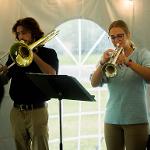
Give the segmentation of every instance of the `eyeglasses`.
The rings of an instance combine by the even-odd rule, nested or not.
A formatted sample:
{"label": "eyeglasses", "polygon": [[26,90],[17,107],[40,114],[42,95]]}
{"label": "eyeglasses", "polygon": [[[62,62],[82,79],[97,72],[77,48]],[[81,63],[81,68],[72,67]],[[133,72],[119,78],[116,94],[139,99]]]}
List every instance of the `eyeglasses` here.
{"label": "eyeglasses", "polygon": [[117,34],[116,36],[112,35],[110,37],[113,42],[115,39],[122,40],[124,38],[124,34]]}

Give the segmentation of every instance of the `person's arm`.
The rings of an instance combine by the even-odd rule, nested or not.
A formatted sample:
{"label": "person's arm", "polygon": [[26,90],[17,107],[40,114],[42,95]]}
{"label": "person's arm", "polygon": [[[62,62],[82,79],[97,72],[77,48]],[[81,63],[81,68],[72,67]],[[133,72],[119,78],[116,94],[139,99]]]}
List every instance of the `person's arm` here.
{"label": "person's arm", "polygon": [[50,75],[56,75],[56,70],[50,65],[45,62],[35,53],[33,53],[33,59],[34,61],[38,66],[42,72]]}
{"label": "person's arm", "polygon": [[1,66],[0,69],[0,76],[1,84],[4,85],[8,83],[10,78],[8,76],[8,68],[5,64],[5,66]]}
{"label": "person's arm", "polygon": [[101,67],[103,67],[99,64],[96,69],[91,76],[91,83],[92,87],[96,87],[99,86],[100,83],[102,79],[102,71]]}
{"label": "person's arm", "polygon": [[108,50],[104,52],[102,57],[98,64],[96,69],[91,76],[91,84],[94,88],[95,87],[99,86],[101,81],[102,81],[103,75],[102,67],[105,63],[109,61],[110,58],[112,53],[114,50],[110,49],[108,49]]}
{"label": "person's arm", "polygon": [[1,80],[1,77],[0,80],[0,107],[3,99],[4,93],[4,88],[3,84]]}
{"label": "person's arm", "polygon": [[131,60],[128,60],[126,64],[126,65],[138,74],[145,80],[148,81],[150,81],[150,68],[142,66],[143,65],[138,64]]}
{"label": "person's arm", "polygon": [[[119,57],[117,61],[118,64],[123,64],[125,65],[141,76],[144,80],[149,81],[150,81],[150,68],[145,66],[149,64],[150,63],[146,63],[142,65],[135,62],[134,61],[134,60],[129,59],[123,52],[120,56],[119,54]],[[140,56],[141,58],[142,56],[141,61],[141,62],[149,60],[150,58],[149,59],[150,53],[148,52],[149,53],[144,52],[146,53],[143,52],[143,54],[141,51]]]}

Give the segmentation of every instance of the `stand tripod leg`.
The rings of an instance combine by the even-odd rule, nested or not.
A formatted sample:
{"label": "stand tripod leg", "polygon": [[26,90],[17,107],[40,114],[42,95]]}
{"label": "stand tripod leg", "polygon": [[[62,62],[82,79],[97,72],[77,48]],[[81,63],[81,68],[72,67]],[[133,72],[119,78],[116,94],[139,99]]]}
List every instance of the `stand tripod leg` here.
{"label": "stand tripod leg", "polygon": [[61,103],[62,99],[59,99],[59,114],[60,128],[60,146],[59,144],[60,150],[63,150],[62,135],[62,106],[61,108],[62,104]]}

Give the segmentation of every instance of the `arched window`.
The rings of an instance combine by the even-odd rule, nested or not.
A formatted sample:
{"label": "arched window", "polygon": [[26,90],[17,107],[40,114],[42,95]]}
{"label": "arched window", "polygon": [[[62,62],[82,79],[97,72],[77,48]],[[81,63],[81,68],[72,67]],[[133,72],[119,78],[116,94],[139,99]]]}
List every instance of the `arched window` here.
{"label": "arched window", "polygon": [[[101,56],[103,51],[107,49],[112,47],[111,43],[108,39],[107,33],[99,26],[95,23],[91,21],[82,19],[76,19],[65,22],[56,28],[61,32],[53,39],[46,44],[47,47],[50,47],[55,49],[58,55],[60,64],[59,70],[59,74],[63,74],[75,77],[89,92],[90,94],[95,95],[96,102],[89,102],[77,101],[63,100],[62,102],[63,106],[62,111],[62,116],[63,121],[62,122],[63,126],[62,130],[63,136],[63,146],[65,150],[105,150],[105,143],[103,137],[103,124],[104,112],[108,93],[106,86],[99,88],[92,88],[90,84],[90,75],[94,69]],[[59,105],[58,100],[49,100],[49,112],[50,116],[49,120],[50,138],[50,145],[51,149],[59,149]]]}

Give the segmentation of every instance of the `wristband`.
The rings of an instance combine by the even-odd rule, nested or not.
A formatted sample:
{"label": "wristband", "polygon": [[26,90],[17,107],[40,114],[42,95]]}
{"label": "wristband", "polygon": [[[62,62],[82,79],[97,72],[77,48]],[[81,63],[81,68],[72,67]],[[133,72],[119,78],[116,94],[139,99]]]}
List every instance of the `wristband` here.
{"label": "wristband", "polygon": [[127,67],[130,67],[132,63],[132,60],[130,58],[126,64]]}

